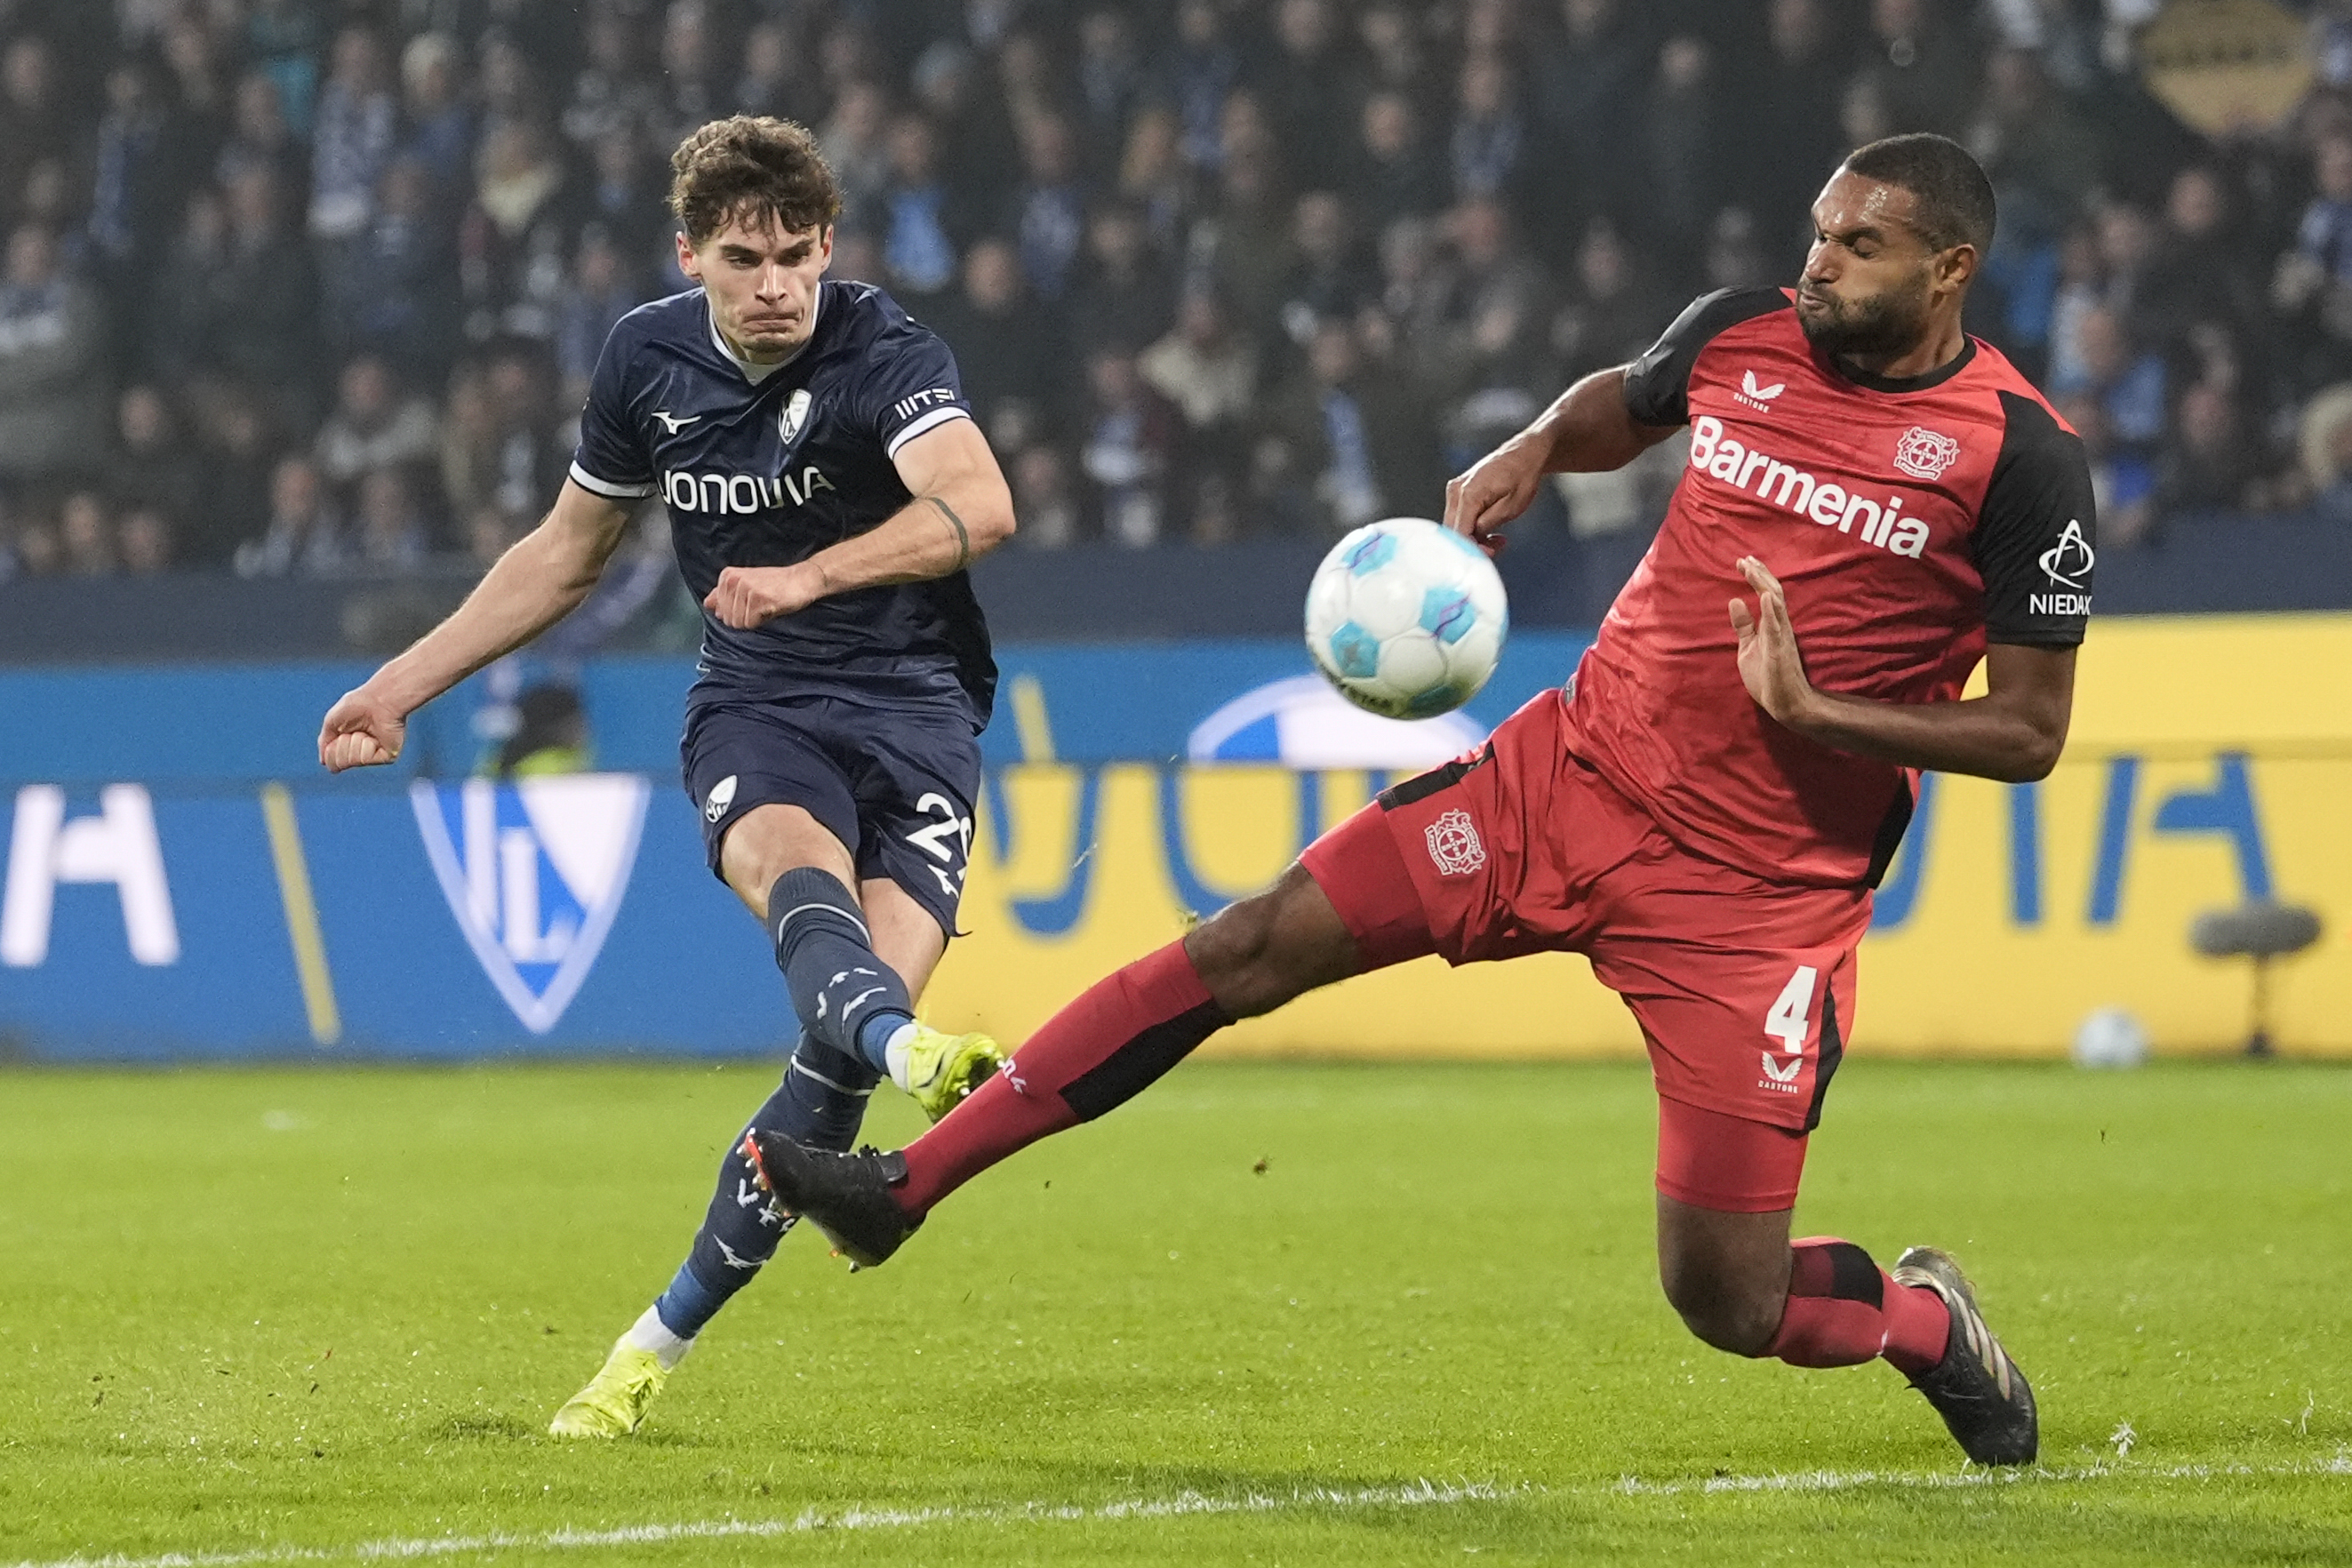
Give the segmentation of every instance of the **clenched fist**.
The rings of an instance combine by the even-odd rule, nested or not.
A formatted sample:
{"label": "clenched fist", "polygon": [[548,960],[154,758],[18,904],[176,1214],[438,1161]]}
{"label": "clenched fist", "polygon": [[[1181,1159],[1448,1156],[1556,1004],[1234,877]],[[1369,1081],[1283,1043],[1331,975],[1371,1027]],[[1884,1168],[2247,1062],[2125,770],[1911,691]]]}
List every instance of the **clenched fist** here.
{"label": "clenched fist", "polygon": [[331,773],[340,773],[352,768],[386,764],[397,759],[404,741],[405,716],[364,685],[347,693],[331,707],[324,720],[319,740],[320,761]]}
{"label": "clenched fist", "polygon": [[784,566],[725,568],[702,605],[724,625],[736,629],[751,629],[773,618],[793,614],[823,596],[824,589],[819,574],[801,563]]}

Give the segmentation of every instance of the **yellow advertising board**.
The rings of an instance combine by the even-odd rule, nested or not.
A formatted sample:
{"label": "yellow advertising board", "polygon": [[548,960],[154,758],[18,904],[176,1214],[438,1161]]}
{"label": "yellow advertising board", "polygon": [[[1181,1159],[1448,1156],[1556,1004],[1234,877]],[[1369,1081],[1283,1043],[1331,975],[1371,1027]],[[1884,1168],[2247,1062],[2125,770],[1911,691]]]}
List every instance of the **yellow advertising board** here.
{"label": "yellow advertising board", "polygon": [[[2083,652],[2072,739],[2051,778],[2027,786],[1932,775],[1863,950],[1859,1016],[1848,1030],[1854,1049],[1898,1054],[2059,1054],[2089,1011],[2117,1005],[2137,1015],[2158,1050],[2227,1051],[2244,1042],[2252,976],[2247,963],[2195,957],[2187,939],[2195,914],[2263,895],[2313,907],[2323,921],[2318,944],[2275,967],[2273,1038],[2283,1052],[2352,1055],[2352,616],[2105,619]],[[955,945],[926,1006],[940,1025],[987,1027],[1011,1043],[1103,973],[1181,933],[1190,917],[1267,884],[1307,839],[1370,798],[1372,780],[1360,773],[1296,773],[1270,766],[1114,763],[1088,768],[1039,764],[1004,770],[989,789],[962,913],[972,936]],[[1434,958],[1350,981],[1227,1032],[1209,1048],[1226,1052],[1449,1056],[1630,1056],[1641,1048],[1632,1020],[1577,957],[1558,955],[1452,970]]]}

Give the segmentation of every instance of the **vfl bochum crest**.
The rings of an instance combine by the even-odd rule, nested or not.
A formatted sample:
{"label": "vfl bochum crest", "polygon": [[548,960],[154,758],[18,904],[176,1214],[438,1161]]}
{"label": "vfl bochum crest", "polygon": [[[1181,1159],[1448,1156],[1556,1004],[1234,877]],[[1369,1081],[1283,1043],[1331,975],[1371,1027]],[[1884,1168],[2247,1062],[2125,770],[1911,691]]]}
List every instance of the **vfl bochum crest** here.
{"label": "vfl bochum crest", "polygon": [[805,424],[813,401],[811,391],[804,387],[793,391],[779,417],[778,426],[780,438],[787,449],[791,447]]}
{"label": "vfl bochum crest", "polygon": [[526,1029],[541,1036],[553,1028],[584,982],[620,908],[635,862],[651,789],[646,778],[632,774],[583,774],[498,783],[474,778],[456,784],[414,783],[409,793],[425,848],[452,913],[489,980]]}

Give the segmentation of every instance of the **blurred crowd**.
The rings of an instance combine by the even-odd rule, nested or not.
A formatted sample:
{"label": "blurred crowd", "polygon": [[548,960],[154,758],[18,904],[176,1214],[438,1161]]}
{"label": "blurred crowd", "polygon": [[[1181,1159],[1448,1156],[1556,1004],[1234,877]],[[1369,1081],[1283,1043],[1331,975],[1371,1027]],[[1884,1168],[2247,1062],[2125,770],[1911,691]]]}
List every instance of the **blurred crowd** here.
{"label": "blurred crowd", "polygon": [[[1795,279],[1812,193],[1850,145],[1913,128],[1962,138],[1997,181],[2002,228],[1969,321],[2049,390],[2094,451],[2107,542],[2128,544],[2188,511],[2352,507],[2352,41],[2333,9],[2311,20],[2320,85],[2282,128],[2211,142],[2189,132],[2142,89],[2131,49],[2143,0],[0,0],[0,575],[220,569],[251,575],[381,574],[490,559],[536,521],[561,482],[585,383],[607,329],[634,304],[680,288],[665,206],[668,150],[697,123],[740,109],[815,126],[847,193],[834,273],[879,282],[946,336],[1014,488],[1027,548],[1325,531],[1441,504],[1443,481],[1581,374],[1633,355],[1698,290]],[[1626,473],[1563,482],[1531,525],[1588,535],[1650,524],[1675,472],[1671,446]]]}

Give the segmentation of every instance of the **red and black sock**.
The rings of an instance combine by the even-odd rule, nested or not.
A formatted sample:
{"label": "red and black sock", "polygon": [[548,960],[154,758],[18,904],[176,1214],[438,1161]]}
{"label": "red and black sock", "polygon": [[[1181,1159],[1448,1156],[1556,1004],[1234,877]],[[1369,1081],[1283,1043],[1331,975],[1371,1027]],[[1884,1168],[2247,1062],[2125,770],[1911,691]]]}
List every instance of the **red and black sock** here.
{"label": "red and black sock", "polygon": [[1798,1366],[1828,1367],[1858,1364],[1882,1356],[1906,1374],[1926,1372],[1942,1361],[1948,1343],[1951,1318],[1943,1298],[1931,1289],[1896,1284],[1859,1246],[1833,1237],[1811,1237],[1793,1242],[1791,1279],[1782,1323],[1765,1353]]}
{"label": "red and black sock", "polygon": [[994,1078],[904,1152],[909,1175],[895,1194],[908,1211],[920,1215],[976,1173],[1043,1137],[1107,1113],[1160,1079],[1212,1034],[1234,1021],[1209,994],[1180,941],[1155,952],[1099,982],[1043,1025]]}

